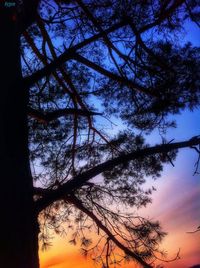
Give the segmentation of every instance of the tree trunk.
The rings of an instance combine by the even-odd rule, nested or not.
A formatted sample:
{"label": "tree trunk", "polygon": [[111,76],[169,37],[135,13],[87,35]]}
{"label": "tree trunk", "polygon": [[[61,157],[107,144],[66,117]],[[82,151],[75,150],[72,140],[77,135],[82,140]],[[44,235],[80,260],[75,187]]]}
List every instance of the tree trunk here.
{"label": "tree trunk", "polygon": [[1,0],[0,15],[0,35],[1,39],[0,46],[0,104],[0,124],[1,128],[0,133],[0,181],[1,185],[0,190],[0,232],[0,266],[4,268],[39,268],[38,249],[38,230],[37,216],[34,210],[34,204],[32,194],[32,178],[29,163],[28,140],[27,117],[27,113],[28,95],[22,84],[22,79],[20,57],[20,37],[17,25],[17,19],[15,13],[15,8],[6,8]]}

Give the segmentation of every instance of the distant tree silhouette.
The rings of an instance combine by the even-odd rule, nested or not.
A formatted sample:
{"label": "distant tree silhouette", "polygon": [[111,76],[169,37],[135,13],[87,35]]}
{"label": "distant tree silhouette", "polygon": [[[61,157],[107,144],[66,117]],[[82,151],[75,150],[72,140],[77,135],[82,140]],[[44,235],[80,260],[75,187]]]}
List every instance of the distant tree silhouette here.
{"label": "distant tree silhouette", "polygon": [[[138,208],[146,205],[150,200],[151,189],[145,190],[143,186],[146,177],[150,176],[155,178],[159,176],[165,163],[172,163],[179,148],[191,147],[199,153],[200,136],[185,141],[177,142],[163,140],[162,144],[150,146],[145,142],[144,134],[150,134],[155,127],[162,133],[175,123],[169,120],[169,115],[178,113],[186,108],[191,110],[199,106],[200,97],[199,82],[199,49],[189,44],[179,45],[180,33],[184,26],[184,22],[191,20],[199,26],[198,1],[190,0],[159,1],[83,0],[65,1],[27,0],[19,1],[0,1],[0,28],[1,38],[0,47],[1,81],[0,114],[1,129],[0,136],[1,198],[0,203],[1,219],[0,266],[6,268],[39,268],[38,245],[38,238],[45,249],[49,244],[49,229],[62,234],[66,228],[73,229],[72,244],[80,243],[83,255],[89,255],[104,267],[114,266],[122,261],[135,261],[143,267],[152,267],[155,260],[160,258],[159,243],[165,235],[158,222],[153,222],[136,215],[123,212],[124,208]],[[97,233],[99,240],[92,242],[88,234],[92,230]],[[116,118],[124,126],[120,132],[115,128]]]}

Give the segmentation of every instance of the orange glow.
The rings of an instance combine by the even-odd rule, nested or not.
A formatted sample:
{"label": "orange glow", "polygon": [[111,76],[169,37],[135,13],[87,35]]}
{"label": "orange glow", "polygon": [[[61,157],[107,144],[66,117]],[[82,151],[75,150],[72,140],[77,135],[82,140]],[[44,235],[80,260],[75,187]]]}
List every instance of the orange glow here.
{"label": "orange glow", "polygon": [[[158,181],[158,190],[153,197],[154,202],[146,208],[141,210],[140,214],[141,214],[154,220],[159,220],[164,231],[168,233],[161,246],[167,253],[167,259],[173,259],[180,248],[180,260],[165,263],[159,262],[159,264],[163,264],[165,268],[188,268],[194,265],[200,264],[200,232],[190,234],[186,232],[194,231],[199,226],[200,196],[200,188],[194,187],[182,187],[185,185],[185,181],[178,180],[178,183],[176,183],[177,178],[166,178],[165,183]],[[66,238],[56,238],[53,242],[53,247],[46,252],[40,252],[40,258],[41,268],[92,268],[97,267],[91,259],[83,257],[78,246],[69,245],[70,236]],[[132,263],[126,264],[122,263],[119,267],[126,268],[139,268],[139,265]],[[93,235],[93,240],[96,238]]]}

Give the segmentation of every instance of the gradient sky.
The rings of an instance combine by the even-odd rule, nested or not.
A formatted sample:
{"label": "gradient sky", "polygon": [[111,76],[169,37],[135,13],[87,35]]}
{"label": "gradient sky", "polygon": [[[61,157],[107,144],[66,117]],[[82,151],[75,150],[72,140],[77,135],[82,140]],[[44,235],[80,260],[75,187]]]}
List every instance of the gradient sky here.
{"label": "gradient sky", "polygon": [[[182,149],[179,154],[175,163],[175,168],[169,165],[165,167],[162,177],[156,181],[150,180],[148,183],[155,186],[157,190],[153,195],[153,203],[146,208],[141,210],[141,214],[156,220],[160,221],[163,228],[168,234],[164,240],[161,248],[165,249],[168,253],[168,258],[173,259],[180,247],[180,255],[181,259],[175,262],[163,264],[168,268],[188,268],[193,265],[200,264],[200,232],[190,234],[186,232],[195,230],[200,224],[200,181],[198,176],[193,176],[195,162],[197,158],[196,152],[190,149]],[[40,252],[41,264],[41,268],[90,268],[95,267],[92,261],[81,256],[79,248],[68,244],[70,237],[58,238],[54,239],[54,245],[47,252]],[[178,123],[178,128],[170,132],[169,138],[175,137],[176,141],[189,138],[200,133],[200,126],[196,123],[200,121],[200,110],[193,113],[186,112],[177,117]],[[132,264],[124,267],[138,267]]]}
{"label": "gradient sky", "polygon": [[[191,149],[181,149],[175,162],[175,167],[169,165],[165,167],[161,177],[155,182],[151,180],[147,184],[156,186],[157,190],[153,195],[153,203],[146,208],[141,210],[141,214],[156,220],[160,221],[163,228],[168,234],[160,247],[164,249],[168,252],[168,258],[173,259],[180,248],[180,255],[181,259],[177,261],[169,263],[163,263],[166,268],[188,268],[194,265],[200,264],[200,232],[190,234],[186,232],[195,230],[200,224],[200,180],[199,176],[193,176],[195,168],[194,165],[197,159],[197,153]],[[53,242],[53,246],[46,252],[40,252],[40,258],[41,268],[90,268],[95,267],[94,263],[89,259],[82,257],[78,247],[73,246],[68,243],[70,237],[64,238],[56,237]],[[178,124],[177,129],[170,130],[167,136],[168,140],[173,138],[176,141],[184,140],[200,134],[200,109],[192,113],[187,111],[176,117]],[[199,31],[195,25],[186,25],[188,33],[187,39],[196,45],[200,45]],[[159,143],[158,137],[155,132],[151,141]],[[126,268],[130,267],[135,268],[140,266],[131,264],[120,266]]]}

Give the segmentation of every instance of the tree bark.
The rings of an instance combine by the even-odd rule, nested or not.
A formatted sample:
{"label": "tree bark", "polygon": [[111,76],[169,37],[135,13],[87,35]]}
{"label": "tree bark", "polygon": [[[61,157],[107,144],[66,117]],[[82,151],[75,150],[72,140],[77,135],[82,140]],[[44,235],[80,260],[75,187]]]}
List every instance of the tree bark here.
{"label": "tree bark", "polygon": [[0,210],[1,213],[0,226],[1,233],[0,238],[0,266],[6,268],[39,268],[38,247],[38,233],[39,231],[37,219],[37,215],[34,211],[33,191],[32,178],[29,163],[27,115],[28,95],[27,90],[22,87],[22,80],[20,56],[20,37],[16,12],[15,8],[5,8],[2,1],[0,9],[0,34],[1,38],[0,47],[0,106],[0,124],[1,128],[0,135]]}

